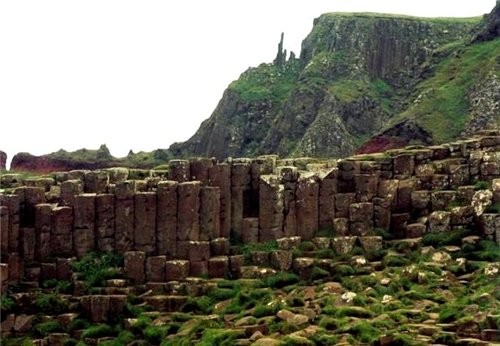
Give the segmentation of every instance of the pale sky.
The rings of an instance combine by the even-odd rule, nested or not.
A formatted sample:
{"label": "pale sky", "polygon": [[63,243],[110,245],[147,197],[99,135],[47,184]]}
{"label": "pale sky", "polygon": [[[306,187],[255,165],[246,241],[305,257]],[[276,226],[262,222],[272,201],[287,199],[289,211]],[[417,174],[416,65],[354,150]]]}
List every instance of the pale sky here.
{"label": "pale sky", "polygon": [[301,42],[311,30],[313,19],[326,12],[351,11],[396,13],[420,16],[447,16],[468,17],[489,13],[495,4],[495,0],[425,0],[413,1],[391,0],[384,1],[364,0],[246,0],[137,1],[119,0],[41,1],[5,0],[0,3],[0,149],[7,152],[10,160],[15,153],[23,151],[38,155],[56,151],[60,149],[75,150],[84,147],[95,150],[104,142],[114,156],[123,157],[131,148],[134,152],[166,148],[173,142],[186,140],[195,133],[202,121],[210,116],[227,86],[249,67],[274,60],[281,31],[285,33],[285,48],[299,54]]}

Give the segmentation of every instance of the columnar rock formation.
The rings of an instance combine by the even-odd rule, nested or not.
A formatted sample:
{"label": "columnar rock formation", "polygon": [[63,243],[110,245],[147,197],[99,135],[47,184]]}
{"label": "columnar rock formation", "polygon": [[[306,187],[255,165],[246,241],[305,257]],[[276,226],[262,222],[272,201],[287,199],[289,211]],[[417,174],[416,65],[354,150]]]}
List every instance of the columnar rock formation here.
{"label": "columnar rock formation", "polygon": [[[464,227],[474,228],[479,235],[500,241],[500,214],[487,211],[488,204],[500,202],[500,133],[490,131],[470,139],[433,147],[411,147],[370,155],[356,156],[338,161],[319,161],[311,158],[281,159],[273,155],[250,159],[230,159],[222,163],[212,159],[172,160],[167,171],[150,171],[115,169],[96,171],[75,171],[54,173],[49,177],[24,180],[17,174],[4,174],[1,178],[3,192],[0,197],[0,221],[2,282],[24,280],[29,271],[31,282],[57,273],[44,273],[47,268],[66,266],[72,257],[80,258],[90,251],[117,251],[125,256],[125,269],[128,277],[138,282],[205,274],[217,277],[240,271],[241,259],[230,255],[230,241],[261,242],[280,239],[280,245],[300,239],[323,243],[317,236],[328,234],[326,242],[341,252],[359,240],[363,247],[373,243],[374,228],[384,229],[399,238],[418,237],[427,232],[443,232]],[[279,267],[285,266],[286,254],[277,254],[274,263]],[[481,190],[480,181],[491,182]]]}

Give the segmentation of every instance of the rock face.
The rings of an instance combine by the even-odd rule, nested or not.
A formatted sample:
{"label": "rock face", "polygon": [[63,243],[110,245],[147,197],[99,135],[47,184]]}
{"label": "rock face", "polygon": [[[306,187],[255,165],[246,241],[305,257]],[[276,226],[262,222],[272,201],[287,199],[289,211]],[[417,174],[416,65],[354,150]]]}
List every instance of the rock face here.
{"label": "rock face", "polygon": [[500,2],[497,0],[497,3],[495,7],[492,11],[488,16],[486,22],[485,28],[477,35],[476,40],[480,42],[485,41],[492,40],[500,36]]}
{"label": "rock face", "polygon": [[0,152],[0,170],[5,170],[6,168],[7,154],[5,152],[1,151]]}
{"label": "rock face", "polygon": [[[492,40],[488,43],[465,45],[473,39],[481,19],[435,19],[373,14],[346,14],[330,13],[315,19],[312,31],[303,41],[300,58],[283,56],[283,36],[280,43],[277,57],[273,64],[262,64],[245,72],[229,86],[211,117],[202,123],[195,135],[186,142],[173,144],[169,149],[173,156],[196,155],[222,157],[276,153],[282,156],[318,156],[341,157],[351,155],[365,142],[361,152],[371,152],[400,147],[412,142],[431,144],[454,140],[462,133],[469,134],[477,130],[500,127],[498,67],[495,63],[477,63],[476,57],[483,54],[493,61],[500,52],[499,40]],[[487,18],[487,27],[494,31],[495,11]],[[457,47],[464,51],[457,54]],[[478,75],[487,76],[486,81]]]}

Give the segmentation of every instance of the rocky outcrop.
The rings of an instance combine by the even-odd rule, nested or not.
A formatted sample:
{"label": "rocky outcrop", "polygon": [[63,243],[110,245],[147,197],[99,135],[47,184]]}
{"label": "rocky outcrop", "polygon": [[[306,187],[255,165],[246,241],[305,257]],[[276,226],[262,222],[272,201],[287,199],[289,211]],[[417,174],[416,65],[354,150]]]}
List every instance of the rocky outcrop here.
{"label": "rocky outcrop", "polygon": [[487,16],[484,29],[479,33],[475,39],[475,41],[480,42],[485,41],[492,40],[500,36],[500,1],[497,0],[496,6],[488,16]]}
{"label": "rocky outcrop", "polygon": [[5,152],[1,151],[0,152],[0,170],[5,170],[6,168],[7,154]]}
{"label": "rocky outcrop", "polygon": [[[413,107],[419,95],[414,92],[425,79],[435,75],[440,61],[453,55],[453,48],[470,41],[480,19],[435,19],[373,14],[346,14],[330,13],[315,19],[312,31],[303,42],[299,60],[292,57],[287,60],[281,38],[274,64],[264,64],[248,70],[229,86],[211,117],[204,122],[192,138],[185,142],[172,145],[170,149],[174,156],[198,155],[222,158],[229,156],[244,156],[273,153],[285,156],[317,156],[342,157],[350,155],[366,141],[375,136],[384,137],[378,143],[389,142],[388,146],[376,145],[377,150],[416,141],[421,143],[442,142],[456,137],[463,127],[448,136],[441,136],[440,130],[414,119],[414,111],[405,115],[405,109]],[[458,115],[461,119],[469,116],[468,109]],[[442,81],[435,81],[434,85],[437,89]],[[419,108],[427,107],[425,101]]]}

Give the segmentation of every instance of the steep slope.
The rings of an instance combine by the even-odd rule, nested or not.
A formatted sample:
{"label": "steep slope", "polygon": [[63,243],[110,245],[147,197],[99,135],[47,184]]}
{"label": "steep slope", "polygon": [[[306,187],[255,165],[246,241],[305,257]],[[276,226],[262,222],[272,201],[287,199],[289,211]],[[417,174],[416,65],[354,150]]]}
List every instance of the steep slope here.
{"label": "steep slope", "polygon": [[[273,64],[264,64],[248,70],[229,86],[211,117],[204,122],[194,136],[184,143],[176,143],[169,148],[174,156],[197,155],[223,157],[276,153],[281,155],[344,156],[351,154],[364,142],[373,136],[400,125],[402,119],[412,118],[404,113],[418,96],[415,92],[421,82],[436,74],[442,60],[450,58],[457,47],[461,47],[471,40],[481,18],[438,18],[434,19],[359,13],[333,13],[323,15],[315,20],[312,31],[303,42],[300,58],[292,56],[288,60],[280,42],[277,58]],[[436,136],[417,121],[404,123],[408,137],[401,142],[408,142],[409,138],[424,142],[442,141],[440,134]],[[460,113],[462,125],[469,115]],[[496,52],[496,45],[492,48],[492,54]]]}

